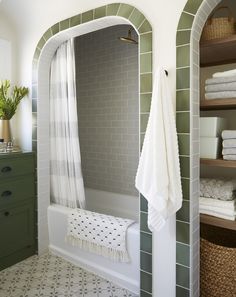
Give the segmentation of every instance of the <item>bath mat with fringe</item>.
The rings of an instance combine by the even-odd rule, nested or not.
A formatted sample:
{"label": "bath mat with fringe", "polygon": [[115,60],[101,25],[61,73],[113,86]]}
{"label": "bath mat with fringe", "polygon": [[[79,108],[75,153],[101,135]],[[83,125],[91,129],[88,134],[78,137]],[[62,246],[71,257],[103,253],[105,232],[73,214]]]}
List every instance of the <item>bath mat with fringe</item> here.
{"label": "bath mat with fringe", "polygon": [[125,219],[89,211],[81,209],[73,209],[68,216],[68,227],[67,231],[66,242],[79,247],[86,250],[111,259],[115,261],[124,262],[129,262],[129,256],[126,247],[126,233],[129,226],[135,222],[129,219]]}

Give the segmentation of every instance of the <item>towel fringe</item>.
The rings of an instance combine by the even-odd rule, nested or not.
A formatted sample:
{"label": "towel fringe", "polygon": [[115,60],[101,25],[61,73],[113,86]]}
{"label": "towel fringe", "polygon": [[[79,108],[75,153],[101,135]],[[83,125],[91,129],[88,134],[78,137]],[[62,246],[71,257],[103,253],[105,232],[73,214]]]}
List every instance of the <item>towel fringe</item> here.
{"label": "towel fringe", "polygon": [[81,238],[76,238],[70,235],[67,235],[65,239],[66,243],[69,243],[73,245],[73,246],[77,246],[82,249],[86,250],[92,253],[95,253],[101,256],[103,256],[117,262],[126,262],[124,263],[130,262],[129,256],[127,252],[122,251],[118,251],[114,249],[105,247],[106,246],[101,246],[97,244],[90,242],[79,239]]}

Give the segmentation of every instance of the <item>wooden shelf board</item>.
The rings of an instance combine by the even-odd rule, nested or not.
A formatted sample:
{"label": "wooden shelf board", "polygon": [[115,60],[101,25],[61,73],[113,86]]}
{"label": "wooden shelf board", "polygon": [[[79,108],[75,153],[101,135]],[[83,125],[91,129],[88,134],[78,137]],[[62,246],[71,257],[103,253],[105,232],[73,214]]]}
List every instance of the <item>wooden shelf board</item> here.
{"label": "wooden shelf board", "polygon": [[236,51],[235,53],[236,45],[236,35],[232,35],[231,37],[219,39],[215,39],[207,41],[204,41],[200,42],[200,50],[201,48],[200,57],[200,61],[201,67],[206,67],[215,65],[232,63],[236,62]]}
{"label": "wooden shelf board", "polygon": [[201,158],[200,161],[200,163],[205,165],[219,167],[232,168],[236,168],[236,161],[225,160],[221,159],[213,159]]}
{"label": "wooden shelf board", "polygon": [[212,99],[210,100],[204,99],[200,101],[200,110],[229,110],[236,109],[236,98],[228,98],[226,99]]}
{"label": "wooden shelf board", "polygon": [[200,222],[204,224],[215,226],[227,229],[234,230],[236,231],[236,221],[232,221],[223,219],[208,215],[202,214],[200,214]]}

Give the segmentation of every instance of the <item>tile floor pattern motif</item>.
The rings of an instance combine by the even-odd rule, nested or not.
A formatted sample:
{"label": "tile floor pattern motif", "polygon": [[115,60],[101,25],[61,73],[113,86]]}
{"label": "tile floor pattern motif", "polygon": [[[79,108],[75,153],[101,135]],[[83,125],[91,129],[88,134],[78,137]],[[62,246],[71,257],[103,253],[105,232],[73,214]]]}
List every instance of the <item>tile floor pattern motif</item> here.
{"label": "tile floor pattern motif", "polygon": [[139,297],[126,290],[119,287],[111,282],[74,265],[57,256],[48,253],[41,256],[33,256],[19,263],[0,272],[0,297]]}

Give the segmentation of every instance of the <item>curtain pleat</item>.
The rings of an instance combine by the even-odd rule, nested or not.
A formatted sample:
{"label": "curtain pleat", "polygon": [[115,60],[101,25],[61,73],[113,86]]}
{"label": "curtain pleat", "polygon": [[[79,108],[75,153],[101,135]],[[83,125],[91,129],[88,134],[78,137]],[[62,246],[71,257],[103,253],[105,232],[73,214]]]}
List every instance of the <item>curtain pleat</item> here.
{"label": "curtain pleat", "polygon": [[57,50],[52,60],[50,74],[50,174],[51,196],[51,201],[58,204],[73,208],[79,207],[85,209],[85,201],[84,186],[81,165],[81,159],[79,139],[76,91],[75,68],[74,39],[71,39],[61,45]]}

